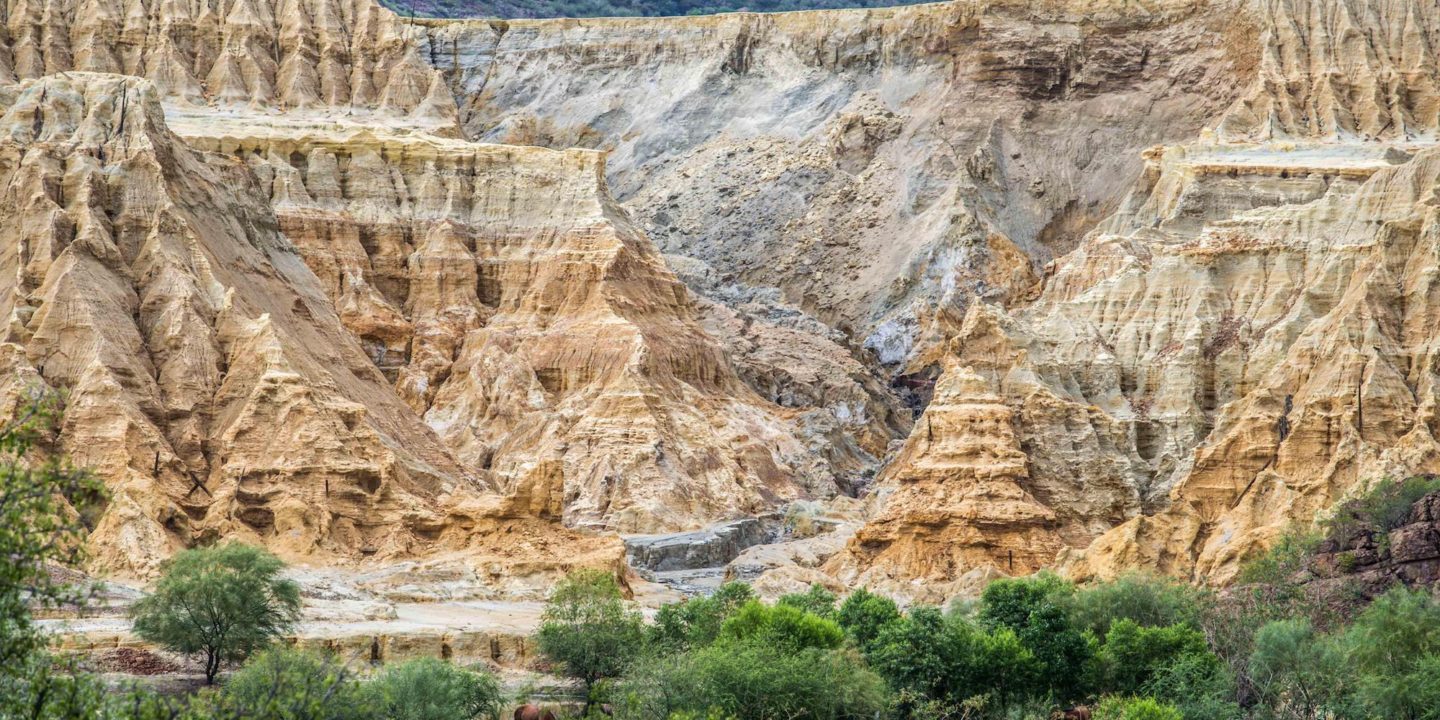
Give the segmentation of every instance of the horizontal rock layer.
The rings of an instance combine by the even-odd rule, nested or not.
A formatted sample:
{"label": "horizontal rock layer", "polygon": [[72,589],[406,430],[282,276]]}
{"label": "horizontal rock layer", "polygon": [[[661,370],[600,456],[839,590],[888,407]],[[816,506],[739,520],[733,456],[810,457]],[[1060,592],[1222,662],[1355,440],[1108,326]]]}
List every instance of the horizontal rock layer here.
{"label": "horizontal rock layer", "polygon": [[0,160],[10,213],[3,217],[6,336],[0,346],[10,407],[25,393],[46,386],[67,391],[64,423],[54,448],[104,477],[114,494],[92,534],[99,564],[116,572],[144,574],[179,546],[225,537],[263,543],[291,557],[388,558],[466,548],[474,559],[497,563],[618,563],[620,543],[568,534],[493,493],[487,473],[459,465],[442,442],[390,389],[384,377],[342,325],[316,277],[286,238],[254,173],[235,159],[193,150],[168,131],[154,86],[140,79],[73,72],[12,87],[0,96]]}

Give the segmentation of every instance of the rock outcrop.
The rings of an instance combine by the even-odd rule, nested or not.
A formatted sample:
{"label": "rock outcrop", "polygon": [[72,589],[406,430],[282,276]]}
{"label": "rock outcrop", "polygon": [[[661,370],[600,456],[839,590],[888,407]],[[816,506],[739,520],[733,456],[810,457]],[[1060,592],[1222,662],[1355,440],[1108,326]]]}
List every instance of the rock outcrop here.
{"label": "rock outcrop", "polygon": [[442,442],[389,388],[386,380],[341,324],[319,282],[284,236],[253,172],[231,158],[193,150],[168,131],[154,85],[140,79],[87,73],[71,73],[13,86],[0,93],[0,170],[10,213],[0,216],[6,332],[1,348],[9,400],[40,386],[67,392],[63,426],[55,448],[104,477],[114,494],[92,535],[99,564],[111,571],[143,575],[180,546],[221,537],[260,542],[295,558],[380,559],[466,548],[504,574],[506,562],[562,568],[575,563],[619,565],[617,541],[582,537],[514,511],[492,488],[487,473],[459,465]]}
{"label": "rock outcrop", "polygon": [[333,109],[377,123],[394,123],[456,135],[456,105],[439,73],[416,50],[415,29],[372,0],[252,0],[181,2],[102,0],[40,0],[10,3],[0,34],[0,84],[71,71],[123,74],[148,78],[164,100],[184,108],[265,114],[281,111],[322,118]]}
{"label": "rock outcrop", "polygon": [[1059,564],[1078,578],[1144,566],[1201,581],[1225,582],[1248,553],[1378,477],[1436,470],[1435,374],[1440,178],[1437,7],[1413,0],[966,1],[878,10],[680,18],[502,22],[405,20],[368,0],[202,0],[190,3],[46,0],[11,4],[0,29],[0,168],[10,213],[0,214],[6,403],[41,384],[69,392],[65,424],[52,448],[96,469],[117,492],[94,533],[102,567],[142,575],[177,547],[218,537],[243,538],[316,561],[409,560],[432,572],[533,594],[536,579],[575,563],[620,567],[621,542],[577,529],[673,532],[872,487],[867,518],[786,549],[747,549],[737,562],[764,587],[863,583],[933,602],[992,576]]}
{"label": "rock outcrop", "polygon": [[941,377],[932,400],[906,444],[877,483],[875,501],[880,510],[850,539],[846,549],[825,566],[846,585],[873,587],[903,599],[942,602],[956,593],[968,574],[997,570],[1009,574],[1028,574],[1049,565],[1062,545],[1059,516],[1030,493],[1027,460],[1015,433],[1015,413],[970,370],[951,365]]}
{"label": "rock outcrop", "polygon": [[1440,583],[1440,494],[1431,493],[1415,503],[1398,527],[1388,531],[1363,530],[1348,537],[1322,542],[1308,563],[1307,584],[1313,593],[1326,597],[1343,597],[1353,601],[1356,595],[1371,600],[1394,586],[1433,587]]}
{"label": "rock outcrop", "polygon": [[189,122],[190,143],[245,159],[269,191],[282,231],[316,272],[344,322],[410,408],[423,415],[464,467],[492,471],[505,491],[536,496],[536,510],[575,525],[643,532],[682,530],[715,519],[757,514],[786,499],[835,493],[834,477],[792,430],[791,411],[763,400],[737,377],[722,347],[697,323],[693,301],[647,240],[610,198],[604,183],[604,156],[592,151],[491,146],[425,136],[354,134],[335,137],[293,127],[279,136],[246,137],[234,128]]}
{"label": "rock outcrop", "polygon": [[973,297],[1007,304],[1025,296],[1038,265],[1069,250],[1094,223],[1112,212],[1139,165],[1137,152],[1152,144],[1187,140],[1245,89],[1258,61],[1255,25],[1240,3],[1176,0],[1157,3],[967,1],[870,10],[575,21],[425,22],[430,51],[459,99],[461,123],[474,139],[609,149],[611,185],[663,251],[701,259],[728,281],[781,290],[786,301],[825,321],[897,367],[945,339],[936,320],[961,315]]}

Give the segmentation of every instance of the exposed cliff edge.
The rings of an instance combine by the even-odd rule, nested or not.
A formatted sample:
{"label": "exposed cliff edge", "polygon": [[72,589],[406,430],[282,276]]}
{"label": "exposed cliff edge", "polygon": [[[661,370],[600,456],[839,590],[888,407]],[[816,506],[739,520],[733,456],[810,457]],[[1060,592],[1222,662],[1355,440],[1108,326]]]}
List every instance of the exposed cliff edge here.
{"label": "exposed cliff edge", "polygon": [[36,382],[70,392],[58,449],[95,468],[118,492],[95,532],[102,566],[141,575],[176,547],[214,537],[241,537],[320,561],[465,557],[494,583],[583,563],[619,566],[619,541],[573,530],[677,531],[873,485],[867,524],[795,549],[746,551],[771,580],[869,583],[936,600],[989,576],[1058,565],[1080,578],[1141,566],[1219,583],[1291,521],[1308,518],[1378,477],[1436,471],[1433,303],[1437,245],[1440,9],[1414,0],[965,1],[879,10],[681,18],[488,22],[407,21],[366,0],[207,0],[191,4],[47,1],[11,5],[0,31],[0,168],[12,213],[1,216],[7,397]]}
{"label": "exposed cliff edge", "polygon": [[254,174],[235,160],[193,150],[168,131],[154,86],[138,78],[71,72],[0,91],[0,165],[9,213],[3,216],[6,336],[0,347],[9,402],[40,385],[66,391],[64,423],[55,448],[104,477],[114,495],[91,535],[98,563],[111,571],[144,575],[179,546],[225,536],[263,543],[291,557],[335,561],[437,554],[464,548],[470,559],[520,577],[548,563],[552,572],[577,563],[619,565],[621,549],[615,540],[578,536],[516,509],[494,492],[488,474],[458,465],[438,437],[387,386],[385,379],[341,324],[319,282],[284,236]]}
{"label": "exposed cliff edge", "polygon": [[957,315],[976,297],[1008,305],[1024,296],[1042,263],[1069,250],[1093,224],[1113,211],[1139,167],[1138,152],[1151,144],[1185,141],[1230,104],[1253,76],[1258,47],[1255,26],[1239,2],[1019,2],[979,0],[872,10],[577,21],[425,22],[432,59],[444,70],[459,101],[461,123],[475,139],[609,149],[611,184],[663,251],[702,259],[730,282],[781,289],[786,300],[849,334],[895,369],[916,371],[935,364],[925,351],[944,339],[936,317]]}

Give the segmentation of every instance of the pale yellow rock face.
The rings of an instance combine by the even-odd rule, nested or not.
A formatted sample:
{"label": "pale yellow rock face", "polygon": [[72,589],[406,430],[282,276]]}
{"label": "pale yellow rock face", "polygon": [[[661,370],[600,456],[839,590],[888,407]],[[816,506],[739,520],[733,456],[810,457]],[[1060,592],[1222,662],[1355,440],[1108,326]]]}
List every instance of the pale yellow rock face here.
{"label": "pale yellow rock face", "polygon": [[938,603],[956,594],[967,573],[991,571],[1023,575],[1048,566],[1062,545],[1057,513],[1030,495],[1026,456],[1015,433],[1015,411],[987,389],[981,377],[951,361],[936,387],[934,397],[906,443],[878,481],[875,501],[881,508],[824,567],[848,586],[867,586],[903,599]]}
{"label": "pale yellow rock face", "polygon": [[461,125],[477,140],[606,148],[614,192],[664,252],[702,260],[731,282],[780,290],[785,301],[840,329],[891,368],[903,366],[944,342],[946,318],[960,317],[975,298],[1008,305],[1026,296],[1039,264],[1069,251],[1095,223],[1112,213],[1140,166],[1138,152],[1153,144],[1185,141],[1237,99],[1255,73],[1256,29],[1243,2],[1176,0],[1156,3],[965,0],[895,8],[767,14],[735,13],[707,17],[488,22],[426,22],[430,53],[458,93]]}
{"label": "pale yellow rock face", "polygon": [[151,81],[161,98],[179,105],[237,111],[289,111],[301,114],[339,108],[351,113],[455,134],[455,104],[439,74],[414,51],[415,29],[371,0],[202,0],[125,2],[121,0],[21,0],[10,3],[0,41],[0,82],[31,79],[68,70],[141,76]]}
{"label": "pale yellow rock face", "polygon": [[384,377],[342,325],[320,283],[283,235],[256,176],[234,159],[190,149],[167,129],[155,86],[140,79],[71,72],[10,87],[0,95],[0,164],[9,212],[0,217],[6,332],[0,353],[4,357],[7,398],[44,386],[66,392],[64,423],[53,447],[104,478],[114,494],[91,537],[97,566],[119,574],[144,575],[177,548],[220,536],[264,544],[293,559],[342,562],[466,550],[468,562],[554,571],[580,564],[618,567],[621,550],[615,540],[571,534],[492,492],[487,474],[458,464],[441,440],[391,391]]}
{"label": "pale yellow rock face", "polygon": [[414,578],[464,577],[490,595],[537,595],[558,572],[580,564],[620,569],[621,545],[610,532],[678,530],[870,487],[864,518],[789,547],[751,551],[735,562],[764,590],[871,585],[913,602],[941,602],[998,576],[1057,566],[1082,579],[1140,566],[1219,584],[1278,533],[1380,477],[1436,470],[1433,284],[1436,275],[1440,9],[1415,0],[970,1],[868,11],[577,21],[407,21],[367,0],[21,1],[9,3],[0,32],[0,301],[5,412],[37,385],[68,392],[64,425],[47,450],[93,468],[115,492],[91,537],[99,568],[143,577],[175,549],[217,538],[241,538],[315,564],[413,563]]}
{"label": "pale yellow rock face", "polygon": [[[1015,438],[997,435],[983,441],[993,452],[1019,451],[1025,474],[1011,473],[1039,506],[1054,513],[1058,537],[1013,539],[998,546],[1060,554],[1016,570],[1056,564],[1076,579],[1110,576],[1139,566],[1201,582],[1226,583],[1244,562],[1292,524],[1307,524],[1341,498],[1383,478],[1435,471],[1440,458],[1434,428],[1432,287],[1437,257],[1434,63],[1428,60],[1440,26],[1440,12],[1432,3],[1338,2],[1260,2],[1250,7],[1261,26],[1258,78],[1197,144],[1153,148],[1134,192],[1075,251],[1046,268],[1043,287],[1032,302],[1011,310],[974,304],[959,318],[943,318],[946,341],[926,362],[945,362],[935,399],[885,473],[888,482],[931,469],[931,455],[914,449],[976,437],[967,425],[928,423],[951,376],[959,372],[1014,413]],[[905,496],[902,484],[827,568],[864,583],[883,573],[882,587],[914,580],[940,598],[963,590],[944,583],[996,565],[993,557],[967,558],[942,574],[912,560],[897,562],[880,549],[932,536],[972,537],[989,527],[1024,528],[1010,507],[996,503],[966,517],[956,512],[921,531],[894,532],[898,523],[926,524],[944,493],[931,491]],[[862,539],[884,537],[867,555]],[[949,471],[946,480],[965,478],[968,472]]]}
{"label": "pale yellow rock face", "polygon": [[[270,191],[281,229],[316,273],[342,318],[405,402],[425,419],[464,467],[493,471],[505,492],[538,484],[562,495],[565,524],[644,532],[684,529],[715,519],[757,514],[787,499],[834,492],[834,482],[824,465],[809,466],[807,452],[790,425],[791,412],[765,402],[738,379],[721,347],[698,325],[691,297],[604,189],[604,156],[592,151],[490,146],[430,138],[359,135],[333,137],[296,130],[282,139],[190,136],[190,143],[244,158]],[[193,123],[186,131],[214,133],[215,123]]]}
{"label": "pale yellow rock face", "polygon": [[[104,131],[83,127],[85,145],[55,146],[50,174],[11,185],[11,193],[50,193],[51,204],[8,219],[24,230],[4,238],[17,270],[12,328],[14,393],[33,380],[71,391],[64,446],[121,492],[94,535],[102,569],[142,575],[179,547],[222,536],[262,543],[299,558],[430,558],[462,548],[474,563],[524,561],[535,568],[619,564],[616,539],[587,539],[560,526],[653,533],[765,512],[790,499],[833,496],[841,483],[861,483],[909,420],[885,387],[813,320],[756,335],[744,380],[700,318],[696,302],[608,192],[602,152],[484,145],[459,139],[455,98],[426,59],[426,30],[365,2],[108,5],[23,4],[9,14],[0,54],[0,80],[20,79],[5,91],[16,157],[27,157],[54,104],[73,114],[71,92],[109,123]],[[99,159],[95,176],[122,185],[106,203],[150,192],[189,213],[179,229],[148,215],[122,224],[116,287],[91,293],[96,272],[67,264],[86,194],[70,194],[68,165],[87,153]],[[189,263],[174,271],[142,254],[152,225],[188,240],[168,253]],[[129,115],[144,118],[145,172],[129,172],[125,131],[139,132]],[[822,362],[776,352],[794,339],[834,356]],[[138,408],[128,425],[106,415],[107,403]],[[266,258],[231,255],[248,246],[265,248]],[[83,71],[137,73],[149,83]],[[91,31],[120,23],[121,37]],[[118,211],[101,209],[106,233]],[[734,318],[709,325],[727,334]]]}

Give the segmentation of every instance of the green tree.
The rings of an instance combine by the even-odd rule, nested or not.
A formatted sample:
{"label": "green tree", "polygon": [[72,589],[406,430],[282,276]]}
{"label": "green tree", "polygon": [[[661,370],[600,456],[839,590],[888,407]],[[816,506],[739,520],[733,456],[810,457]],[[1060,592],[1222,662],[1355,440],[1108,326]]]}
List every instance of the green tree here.
{"label": "green tree", "polygon": [[960,616],[945,617],[936,608],[918,607],[900,620],[886,624],[874,642],[869,659],[872,666],[899,694],[897,712],[903,717],[925,718],[935,715],[935,706],[954,707],[981,702],[993,707],[1010,706],[1028,697],[1040,683],[1041,667],[1031,651],[1021,643],[1014,632],[1006,627],[988,633]]}
{"label": "green tree", "polygon": [[1177,708],[1147,697],[1133,697],[1109,696],[1101,700],[1094,713],[1094,720],[1187,720]]}
{"label": "green tree", "polygon": [[1179,624],[1166,627],[1142,627],[1130,619],[1121,619],[1111,625],[1100,653],[1100,660],[1103,668],[1106,690],[1122,694],[1133,694],[1138,692],[1160,672],[1170,665],[1187,656],[1211,657],[1201,632],[1187,625]]}
{"label": "green tree", "polygon": [[1098,644],[1093,635],[1073,625],[1067,608],[1075,587],[1051,574],[1041,574],[1035,577],[1000,579],[990,583],[982,593],[979,617],[982,624],[991,629],[1007,628],[1013,631],[1023,645],[1031,651],[1040,665],[1044,690],[1060,703],[1079,699],[1087,690],[1086,684],[1093,675],[1093,663]]}
{"label": "green tree", "polygon": [[60,400],[55,394],[36,394],[19,409],[19,416],[0,432],[0,556],[6,559],[0,566],[0,674],[7,668],[15,668],[46,644],[43,636],[32,623],[31,608],[51,608],[84,601],[87,589],[67,583],[49,570],[53,567],[77,567],[83,560],[83,540],[88,530],[83,520],[88,508],[100,506],[105,496],[103,485],[89,473],[73,468],[58,460],[46,460],[36,452],[36,446],[49,435],[61,409]]}
{"label": "green tree", "polygon": [[886,597],[869,592],[865,587],[852,592],[841,604],[836,615],[836,620],[862,651],[868,655],[875,640],[886,625],[901,618],[901,613],[894,601]]}
{"label": "green tree", "polygon": [[851,649],[825,650],[814,648],[796,649],[753,639],[723,638],[712,644],[692,651],[653,657],[638,663],[619,685],[617,716],[623,720],[668,720],[674,717],[730,717],[751,720],[845,720],[871,718],[885,706],[884,682],[865,667],[862,659]]}
{"label": "green tree", "polygon": [[1348,659],[1357,677],[1357,699],[1373,716],[1406,720],[1440,717],[1440,707],[1435,702],[1440,696],[1440,674],[1440,604],[1429,592],[1397,587],[1378,598],[1362,612],[1346,633],[1345,644]]}
{"label": "green tree", "polygon": [[223,664],[243,660],[290,630],[300,614],[299,586],[279,576],[285,565],[277,558],[264,550],[236,543],[183,551],[170,560],[149,594],[133,606],[134,630],[142,638],[179,653],[203,655],[207,684],[212,683]]}
{"label": "green tree", "polygon": [[1308,620],[1299,618],[1270,622],[1260,628],[1256,635],[1250,662],[1250,676],[1262,698],[1278,717],[1308,720],[1328,717],[1346,694],[1342,680],[1349,675],[1343,653],[1316,632]]}
{"label": "green tree", "polygon": [[257,653],[229,677],[220,691],[199,695],[190,710],[193,716],[211,720],[381,720],[366,697],[366,690],[346,668],[330,655],[284,647],[273,647]]}
{"label": "green tree", "polygon": [[845,636],[843,630],[834,622],[789,605],[768,606],[758,601],[751,601],[743,606],[725,622],[720,637],[738,640],[751,640],[796,651],[809,648],[822,649],[834,649],[842,644]]}
{"label": "green tree", "polygon": [[804,593],[796,593],[784,595],[778,599],[777,604],[794,607],[811,614],[822,618],[833,619],[836,614],[836,595],[819,584],[814,584]]}
{"label": "green tree", "polygon": [[666,604],[658,610],[653,624],[648,629],[649,643],[660,652],[672,652],[701,647],[711,643],[718,638],[723,624],[735,611],[755,597],[749,585],[738,582],[724,583],[712,596],[691,598],[679,603]]}
{"label": "green tree", "polygon": [[545,608],[538,636],[540,651],[552,661],[561,665],[565,673],[581,681],[585,686],[587,709],[593,704],[595,686],[601,680],[620,676],[642,649],[645,635],[641,615],[626,608],[618,585],[609,573],[597,570],[578,570],[562,580],[553,591]]}
{"label": "green tree", "polygon": [[1077,589],[1069,602],[1071,613],[1078,628],[1091,630],[1097,637],[1103,637],[1109,632],[1111,624],[1117,620],[1128,619],[1141,626],[1154,627],[1167,626],[1183,623],[1199,626],[1202,593],[1189,586],[1167,578],[1139,572],[1130,572],[1110,581],[1097,583]]}
{"label": "green tree", "polygon": [[435,658],[421,658],[386,667],[366,688],[372,705],[381,716],[390,720],[475,720],[481,718],[500,718],[503,696],[499,682],[493,675],[461,668]]}
{"label": "green tree", "polygon": [[100,715],[107,698],[100,682],[75,670],[72,663],[52,657],[45,651],[46,637],[33,622],[31,609],[83,604],[89,594],[86,588],[68,584],[52,568],[78,566],[83,560],[83,540],[89,529],[86,520],[104,506],[104,487],[96,478],[57,459],[44,457],[42,448],[50,444],[62,406],[59,395],[37,391],[18,407],[16,419],[0,430],[0,559],[0,652],[0,717],[55,718],[86,718]]}
{"label": "green tree", "polygon": [[1235,681],[1227,666],[1215,655],[1207,653],[1203,655],[1187,655],[1155,671],[1151,679],[1143,688],[1144,694],[1175,706],[1187,720],[1235,720],[1243,715],[1241,709],[1235,699]]}

